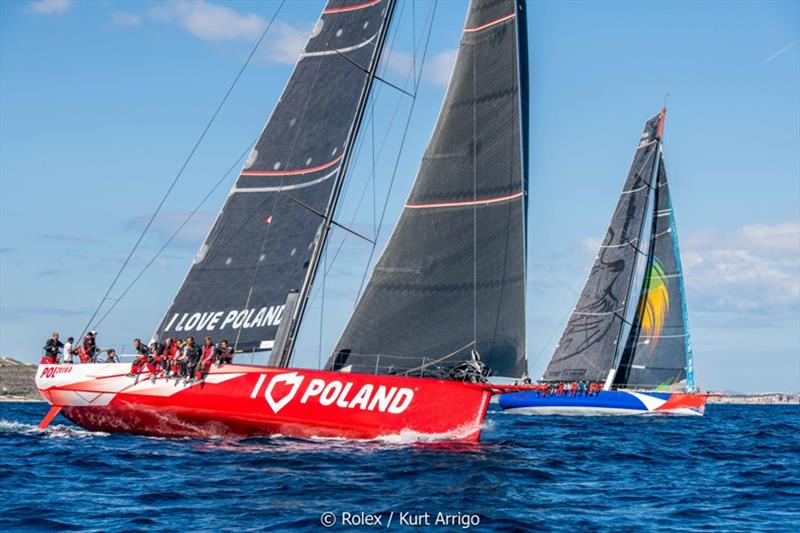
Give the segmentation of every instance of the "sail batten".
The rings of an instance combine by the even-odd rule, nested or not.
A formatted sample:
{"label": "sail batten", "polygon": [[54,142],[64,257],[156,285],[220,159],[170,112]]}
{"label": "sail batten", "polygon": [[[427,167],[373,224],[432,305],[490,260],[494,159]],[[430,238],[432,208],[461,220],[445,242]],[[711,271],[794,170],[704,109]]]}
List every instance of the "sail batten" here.
{"label": "sail batten", "polygon": [[354,66],[353,62],[373,68],[380,53],[394,1],[330,0],[319,18],[283,92],[179,290],[156,332],[155,338],[211,335],[234,340],[238,351],[270,350],[282,321],[292,318],[286,314],[286,304],[309,284],[314,261],[325,238],[325,225],[331,214],[346,165],[346,156],[355,136],[372,74]]}
{"label": "sail batten", "polygon": [[512,0],[471,1],[458,54],[444,104],[406,205],[328,364],[328,369],[408,375],[433,375],[460,362],[472,360],[474,350],[494,375],[519,376],[526,372],[524,320],[525,264],[524,250],[525,230],[526,153],[527,121],[523,120],[520,102],[526,87],[520,80],[517,20],[523,5]]}

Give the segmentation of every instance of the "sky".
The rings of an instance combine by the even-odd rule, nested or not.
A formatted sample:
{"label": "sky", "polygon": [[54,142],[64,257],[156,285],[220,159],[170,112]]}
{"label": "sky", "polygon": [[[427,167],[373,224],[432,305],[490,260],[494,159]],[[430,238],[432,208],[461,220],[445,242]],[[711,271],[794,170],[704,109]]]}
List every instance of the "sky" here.
{"label": "sky", "polygon": [[[548,361],[581,288],[613,210],[645,120],[667,105],[664,147],[685,274],[696,379],[705,390],[800,391],[800,2],[540,2],[528,6],[531,103],[527,329],[530,375],[538,376]],[[0,2],[0,354],[35,363],[50,332],[78,336],[279,3],[218,1],[124,2],[45,0]],[[123,348],[135,337],[148,338],[165,312],[234,180],[238,158],[258,136],[324,3],[318,0],[292,1],[285,5],[111,294],[115,299],[210,190],[209,199],[98,328],[100,346]],[[373,218],[389,200],[378,244],[384,244],[408,193],[441,104],[466,13],[466,2],[443,0],[436,5],[428,51],[405,145],[399,149],[402,126],[412,106],[409,98],[384,85],[374,99],[374,133],[386,142],[378,160],[376,201],[358,202],[369,176],[366,155],[356,158],[339,216],[357,228],[374,231]],[[350,314],[370,249],[334,231],[330,244],[324,296],[318,282],[297,346],[296,365],[313,367],[325,360]],[[412,37],[424,35],[433,5],[426,0],[400,1],[383,77],[402,87],[422,55],[412,53]],[[390,191],[389,184],[395,160],[399,169]]]}

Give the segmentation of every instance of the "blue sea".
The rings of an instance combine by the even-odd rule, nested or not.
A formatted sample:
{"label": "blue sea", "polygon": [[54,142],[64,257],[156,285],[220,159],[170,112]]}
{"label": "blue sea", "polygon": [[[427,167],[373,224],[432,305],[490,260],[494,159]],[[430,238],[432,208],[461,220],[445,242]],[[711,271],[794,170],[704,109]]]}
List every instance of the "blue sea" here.
{"label": "blue sea", "polygon": [[162,439],[86,432],[59,416],[45,432],[35,426],[48,407],[39,403],[0,403],[0,531],[253,531],[310,530],[387,529],[414,531],[570,531],[797,531],[800,520],[800,406],[709,406],[705,417],[529,417],[504,414],[492,408],[480,443],[471,445],[392,441],[382,442],[309,441],[281,438],[233,440]]}

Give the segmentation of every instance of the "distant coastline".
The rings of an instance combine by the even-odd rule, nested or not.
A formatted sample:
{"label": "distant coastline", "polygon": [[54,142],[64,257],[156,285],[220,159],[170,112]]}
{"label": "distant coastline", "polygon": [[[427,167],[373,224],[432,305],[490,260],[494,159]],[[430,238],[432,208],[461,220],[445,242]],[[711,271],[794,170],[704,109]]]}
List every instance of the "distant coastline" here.
{"label": "distant coastline", "polygon": [[707,403],[712,404],[729,404],[734,405],[738,404],[747,405],[800,405],[800,394],[776,393],[754,393],[750,394],[736,393],[712,393],[716,395],[709,397]]}

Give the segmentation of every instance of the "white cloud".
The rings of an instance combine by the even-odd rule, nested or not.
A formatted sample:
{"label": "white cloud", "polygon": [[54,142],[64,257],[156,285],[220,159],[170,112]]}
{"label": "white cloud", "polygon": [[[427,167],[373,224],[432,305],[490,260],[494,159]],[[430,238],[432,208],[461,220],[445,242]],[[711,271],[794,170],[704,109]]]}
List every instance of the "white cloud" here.
{"label": "white cloud", "polygon": [[[454,66],[458,51],[457,49],[452,49],[441,52],[427,59],[422,76],[423,80],[436,86],[446,86],[449,82],[452,71]],[[394,50],[390,50],[385,53],[387,67],[391,72],[404,77],[410,76],[411,69],[414,65],[413,57],[411,53]],[[420,58],[418,57],[416,67],[418,70]]]}
{"label": "white cloud", "polygon": [[303,50],[307,42],[314,24],[309,24],[305,27],[297,28],[285,22],[276,20],[273,24],[269,31],[268,37],[262,45],[266,45],[264,55],[268,59],[275,62],[290,65],[294,65],[299,55]]}
{"label": "white cloud", "polygon": [[586,238],[581,241],[581,245],[584,251],[588,253],[592,254],[592,257],[596,256],[602,243],[602,238]]}
{"label": "white cloud", "polygon": [[254,14],[242,14],[230,8],[203,0],[173,0],[157,6],[151,10],[151,14],[154,18],[165,21],[177,23],[191,34],[202,39],[214,41],[225,40],[241,40],[252,41],[257,39],[266,26],[266,22],[261,16]]}
{"label": "white cloud", "polygon": [[[259,15],[251,13],[241,13],[231,8],[204,0],[173,0],[154,7],[150,12],[151,17],[161,21],[175,23],[194,36],[211,42],[232,41],[255,42],[267,26],[267,20]],[[276,63],[293,65],[304,47],[313,26],[312,22],[297,27],[277,19],[272,25],[266,38],[262,44],[260,56]]]}
{"label": "white cloud", "polygon": [[452,49],[441,52],[432,57],[425,66],[423,78],[435,85],[440,86],[446,86],[449,82],[456,59],[458,51],[457,49]]}
{"label": "white cloud", "polygon": [[701,231],[690,234],[682,244],[682,256],[686,282],[691,298],[690,305],[702,309],[736,311],[754,311],[770,309],[797,310],[800,306],[800,222],[795,221],[772,225],[759,224],[744,226],[732,232],[724,233],[711,230]]}
{"label": "white cloud", "polygon": [[141,18],[138,16],[133,14],[119,11],[121,12],[114,12],[112,15],[112,20],[115,25],[124,27],[128,27],[139,26],[141,23]]}
{"label": "white cloud", "polygon": [[30,3],[27,9],[28,13],[46,14],[62,13],[70,9],[72,2],[71,0],[38,0]]}
{"label": "white cloud", "polygon": [[382,56],[385,58],[387,69],[396,74],[404,76],[404,77],[409,74],[413,64],[412,55],[409,53],[391,49],[387,49]]}

